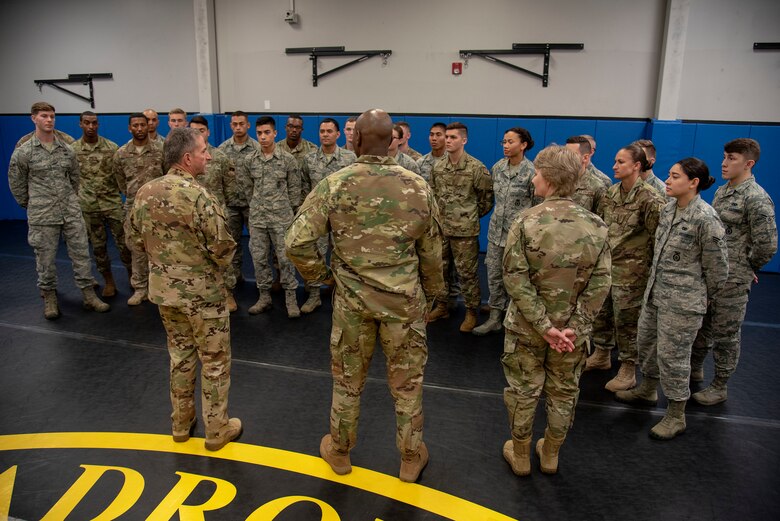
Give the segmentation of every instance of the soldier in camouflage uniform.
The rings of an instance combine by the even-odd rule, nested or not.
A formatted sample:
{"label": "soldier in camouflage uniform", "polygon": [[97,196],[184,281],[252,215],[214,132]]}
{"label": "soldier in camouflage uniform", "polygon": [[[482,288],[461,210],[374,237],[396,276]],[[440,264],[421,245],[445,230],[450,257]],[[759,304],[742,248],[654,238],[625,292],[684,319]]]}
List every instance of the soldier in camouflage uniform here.
{"label": "soldier in camouflage uniform", "polygon": [[281,150],[290,153],[298,162],[302,168],[304,159],[309,153],[316,152],[318,146],[302,137],[303,125],[303,121],[301,115],[293,114],[288,117],[285,128],[286,130],[286,138],[277,143]]}
{"label": "soldier in camouflage uniform", "polygon": [[404,128],[399,125],[394,125],[393,132],[393,137],[388,152],[388,156],[392,158],[401,166],[419,175],[419,168],[416,162],[409,156],[399,150],[399,144],[402,138]]}
{"label": "soldier in camouflage uniform", "polygon": [[236,111],[231,116],[231,129],[234,135],[219,145],[218,149],[227,156],[234,166],[235,170],[235,189],[225,194],[227,209],[227,222],[232,235],[237,244],[237,250],[232,262],[232,273],[227,277],[228,289],[231,294],[236,283],[243,279],[242,270],[243,253],[242,244],[243,227],[249,225],[249,202],[252,192],[252,184],[249,171],[246,165],[246,160],[260,148],[258,142],[248,135],[249,123],[247,114],[242,111]]}
{"label": "soldier in camouflage uniform", "polygon": [[147,118],[148,128],[148,136],[150,141],[154,142],[159,143],[161,150],[164,144],[164,137],[160,135],[157,131],[159,123],[159,115],[154,109],[149,108],[143,111],[143,113]]}
{"label": "soldier in camouflage uniform", "polygon": [[146,251],[150,264],[149,297],[157,305],[167,333],[170,362],[170,397],[173,411],[171,415],[173,440],[177,442],[187,441],[193,432],[196,422],[194,393],[198,359],[201,360],[201,404],[206,436],[205,447],[209,450],[218,450],[241,434],[242,427],[239,418],[229,418],[227,413],[231,363],[230,332],[230,317],[227,307],[223,274],[229,267],[236,245],[227,227],[220,203],[194,178],[203,174],[209,157],[205,140],[198,130],[186,128],[175,128],[169,134],[165,143],[165,162],[172,166],[167,174],[146,184],[139,190],[129,216],[131,241],[136,249]]}
{"label": "soldier in camouflage uniform", "polygon": [[356,124],[357,116],[350,116],[346,121],[344,125],[345,145],[344,147],[346,150],[353,151],[353,135],[355,124]]}
{"label": "soldier in camouflage uniform", "polygon": [[581,157],[581,167],[578,184],[572,198],[577,203],[587,210],[597,214],[597,206],[606,192],[608,186],[592,172],[587,169],[590,164],[591,145],[585,136],[572,136],[567,139],[566,143],[566,147],[575,152]]}
{"label": "soldier in camouflage uniform", "polygon": [[[397,429],[396,442],[402,458],[399,476],[402,481],[415,482],[428,460],[428,452],[423,440],[422,384],[427,355],[425,315],[432,297],[442,289],[441,244],[436,205],[430,187],[418,176],[402,168],[387,156],[392,128],[391,119],[383,110],[370,110],[359,117],[354,132],[354,147],[360,156],[356,163],[322,180],[306,199],[284,238],[288,254],[306,280],[318,283],[335,283],[330,343],[334,384],[329,433],[321,441],[320,454],[337,474],[351,472],[349,453],[356,443],[360,399],[378,334],[387,362],[388,382],[395,406]],[[330,270],[316,243],[317,239],[331,233],[333,248]]]}
{"label": "soldier in camouflage uniform", "polygon": [[420,175],[427,181],[430,182],[430,175],[435,163],[445,157],[446,153],[445,146],[445,140],[446,124],[442,122],[436,122],[430,127],[429,137],[429,141],[432,151],[420,157],[417,161]]}
{"label": "soldier in camouflage uniform", "polygon": [[[68,145],[72,145],[75,141],[73,137],[66,133],[58,130],[54,128],[53,132],[57,140],[58,140]],[[15,148],[19,148],[23,144],[30,140],[36,132],[33,131],[21,137],[16,143]]]}
{"label": "soldier in camouflage uniform", "polygon": [[727,400],[727,382],[736,369],[740,352],[740,335],[752,282],[757,281],[756,272],[771,259],[777,250],[777,228],[773,201],[765,191],[755,180],[751,170],[760,157],[760,146],[755,140],[740,138],[729,142],[724,147],[724,158],[722,164],[722,177],[729,182],[718,188],[715,194],[712,205],[724,224],[729,262],[729,276],[727,281],[710,302],[704,324],[693,345],[691,381],[703,381],[703,362],[712,347],[715,364],[715,376],[710,386],[692,395],[694,400],[703,405],[713,405]]}
{"label": "soldier in camouflage uniform", "polygon": [[603,172],[594,166],[593,162],[593,158],[596,152],[596,142],[594,137],[586,134],[583,134],[582,137],[586,138],[591,146],[591,152],[589,157],[588,162],[587,170],[601,181],[605,186],[607,190],[612,186],[613,182],[611,178]]}
{"label": "soldier in camouflage uniform", "polygon": [[410,157],[415,162],[421,158],[422,154],[409,146],[409,141],[411,134],[410,125],[405,121],[401,121],[396,124],[402,128],[402,133],[399,145],[400,152]]}
{"label": "soldier in camouflage uniform", "polygon": [[[480,290],[478,274],[478,259],[479,249],[478,238],[480,225],[479,218],[487,214],[493,206],[493,191],[492,180],[488,171],[482,163],[464,151],[468,133],[466,126],[461,123],[455,122],[447,126],[445,134],[448,159],[437,162],[431,174],[430,184],[434,192],[441,215],[441,224],[444,237],[442,250],[444,273],[449,273],[450,262],[454,262],[462,286],[466,309],[466,316],[460,327],[460,332],[471,332],[476,325],[477,309],[480,305]],[[435,306],[428,318],[429,322],[450,316],[447,304],[449,293],[448,278],[445,278],[445,288],[437,297]]]}
{"label": "soldier in camouflage uniform", "polygon": [[31,109],[31,117],[36,129],[32,137],[14,150],[9,164],[8,177],[10,190],[17,203],[27,210],[28,232],[28,241],[35,253],[38,278],[37,284],[44,300],[44,317],[52,321],[60,316],[56,295],[57,275],[55,262],[60,236],[64,238],[72,261],[76,284],[82,291],[84,299],[84,308],[102,312],[108,311],[111,307],[96,296],[94,290],[95,280],[92,275],[87,233],[78,198],[79,180],[79,168],[75,153],[70,147],[58,139],[54,133],[55,108],[46,102],[36,102]]}
{"label": "soldier in camouflage uniform", "polygon": [[643,379],[633,390],[616,392],[616,399],[625,403],[654,405],[658,400],[657,389],[659,381],[668,400],[668,406],[664,418],[650,430],[650,437],[668,441],[686,429],[685,407],[690,394],[689,385],[692,344],[702,323],[708,301],[714,297],[726,281],[728,274],[728,257],[724,229],[716,212],[699,195],[700,190],[708,188],[716,181],[709,174],[706,164],[696,158],[686,158],[673,165],[666,183],[667,193],[677,200],[664,206],[661,213],[655,239],[654,258],[648,280],[638,324],[637,339],[638,356]]}
{"label": "soldier in camouflage uniform", "polygon": [[533,163],[525,157],[526,153],[534,147],[534,142],[528,130],[515,126],[505,132],[502,144],[505,157],[497,162],[491,169],[495,206],[490,220],[487,239],[488,243],[485,261],[488,279],[490,315],[487,321],[471,331],[476,335],[484,335],[502,329],[503,316],[509,302],[509,298],[504,287],[502,263],[509,229],[521,211],[534,205],[534,188],[532,181],[535,172]]}
{"label": "soldier in camouflage uniform", "polygon": [[[163,148],[158,142],[149,140],[147,118],[143,113],[132,113],[129,118],[129,130],[132,135],[132,139],[116,151],[113,158],[113,173],[120,189],[126,196],[126,207],[131,209],[136,193],[145,183],[163,174]],[[131,284],[134,289],[134,294],[128,300],[128,305],[139,305],[148,298],[148,260],[144,251],[134,251],[132,245],[128,244],[132,255],[132,267]],[[125,218],[125,236],[129,235],[129,221]]]}
{"label": "soldier in camouflage uniform", "polygon": [[633,143],[641,147],[644,151],[650,166],[648,170],[640,173],[641,179],[648,185],[653,188],[669,202],[673,199],[666,195],[666,185],[653,173],[652,166],[655,165],[657,152],[655,147],[652,141],[647,139],[641,139],[643,140],[638,140]]}
{"label": "soldier in camouflage uniform", "polygon": [[637,349],[636,345],[637,325],[652,260],[654,241],[660,212],[667,201],[641,180],[641,171],[650,167],[641,147],[631,144],[619,150],[616,155],[613,170],[618,182],[609,189],[599,204],[599,214],[609,229],[608,238],[612,259],[612,285],[610,293],[594,324],[593,341],[595,350],[587,360],[585,370],[598,369],[610,369],[612,349],[617,345],[621,364],[617,375],[606,384],[605,388],[612,392],[630,389],[636,385]]}
{"label": "soldier in camouflage uniform", "polygon": [[111,269],[111,261],[108,254],[106,228],[110,228],[120,255],[120,259],[127,269],[129,278],[132,272],[132,260],[130,251],[126,245],[124,229],[125,215],[118,185],[113,170],[113,157],[118,147],[114,142],[98,135],[98,117],[94,112],[86,111],[80,115],[80,125],[84,135],[71,145],[79,161],[80,169],[79,199],[98,270],[106,282],[101,296],[108,297],[116,295],[116,288]]}
{"label": "soldier in camouflage uniform", "polygon": [[250,234],[249,248],[254,262],[256,282],[259,293],[258,301],[249,309],[249,314],[258,314],[266,311],[273,306],[270,292],[273,279],[269,261],[272,246],[278,257],[278,267],[281,283],[285,291],[287,313],[289,318],[298,318],[300,314],[296,298],[297,281],[293,264],[285,255],[284,232],[293,220],[293,207],[299,207],[301,193],[300,172],[295,158],[275,144],[276,131],[273,117],[259,117],[256,126],[260,150],[246,160],[253,186],[250,202],[249,230]]}
{"label": "soldier in camouflage uniform", "polygon": [[[340,135],[338,122],[331,118],[326,118],[321,121],[319,129],[320,147],[316,150],[306,155],[301,164],[302,188],[302,199],[306,197],[317,185],[320,181],[329,175],[355,162],[356,158],[355,153],[341,148],[337,146],[337,140]],[[305,288],[308,293],[307,301],[301,307],[301,313],[311,313],[321,305],[321,299],[319,285],[306,281]],[[327,237],[322,237],[318,242],[318,247],[321,254],[326,257],[328,242]]]}
{"label": "soldier in camouflage uniform", "polygon": [[542,473],[556,473],[558,466],[558,452],[574,420],[574,411],[579,393],[579,381],[585,361],[586,342],[593,322],[609,290],[611,265],[606,226],[600,218],[571,201],[580,168],[580,158],[565,147],[552,145],[539,152],[535,160],[536,175],[532,178],[536,195],[546,198],[543,202],[522,212],[509,229],[503,262],[505,285],[511,300],[504,324],[507,330],[501,360],[508,385],[504,393],[512,437],[503,447],[503,455],[516,475],[530,475],[530,450],[534,417],[541,393],[545,392],[547,421],[544,437],[538,440],[536,447]]}

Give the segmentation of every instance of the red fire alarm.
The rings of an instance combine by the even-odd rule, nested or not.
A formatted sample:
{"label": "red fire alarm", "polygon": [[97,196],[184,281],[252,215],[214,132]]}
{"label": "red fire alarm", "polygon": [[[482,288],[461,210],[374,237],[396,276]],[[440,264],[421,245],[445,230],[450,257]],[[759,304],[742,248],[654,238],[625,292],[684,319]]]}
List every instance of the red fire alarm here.
{"label": "red fire alarm", "polygon": [[463,64],[462,62],[453,62],[452,65],[452,74],[455,75],[460,75],[462,74],[462,70]]}

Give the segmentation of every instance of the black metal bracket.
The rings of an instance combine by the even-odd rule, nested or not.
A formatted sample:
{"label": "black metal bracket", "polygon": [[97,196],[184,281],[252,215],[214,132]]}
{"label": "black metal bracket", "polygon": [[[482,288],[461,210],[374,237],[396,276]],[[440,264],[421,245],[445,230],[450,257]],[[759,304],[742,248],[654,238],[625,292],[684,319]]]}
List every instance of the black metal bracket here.
{"label": "black metal bracket", "polygon": [[753,45],[753,50],[780,50],[780,42],[755,42]]}
{"label": "black metal bracket", "polygon": [[[460,57],[466,61],[466,66],[471,56],[479,56],[489,61],[503,65],[518,71],[526,73],[542,80],[543,87],[548,87],[550,51],[555,50],[580,50],[584,49],[584,44],[580,43],[513,43],[512,49],[498,50],[459,50]],[[513,64],[495,57],[494,55],[544,55],[543,73],[541,74]]]}
{"label": "black metal bracket", "polygon": [[[368,59],[369,57],[380,55],[383,60],[383,65],[386,65],[388,57],[392,54],[392,50],[362,50],[346,51],[343,46],[335,46],[331,47],[286,48],[286,54],[309,54],[309,58],[312,63],[312,79],[314,87],[318,86],[318,80],[332,73]],[[318,57],[332,57],[334,56],[359,56],[358,58],[327,71],[320,73],[318,71]]]}
{"label": "black metal bracket", "polygon": [[[113,79],[113,73],[88,73],[84,74],[69,74],[67,79],[49,79],[33,80],[41,92],[42,86],[47,85],[76,97],[90,103],[91,107],[95,109],[94,92],[92,79]],[[79,83],[85,85],[89,85],[89,98],[67,89],[59,85],[59,83],[65,83],[70,84]]]}

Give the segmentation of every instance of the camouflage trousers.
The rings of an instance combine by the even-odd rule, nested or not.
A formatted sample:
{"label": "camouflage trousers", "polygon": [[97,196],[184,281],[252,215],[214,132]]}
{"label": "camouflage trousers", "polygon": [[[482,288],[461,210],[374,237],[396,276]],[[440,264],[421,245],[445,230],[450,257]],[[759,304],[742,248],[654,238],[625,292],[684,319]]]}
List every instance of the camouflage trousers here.
{"label": "camouflage trousers", "polygon": [[125,215],[121,207],[113,210],[108,210],[100,212],[84,212],[83,214],[90,242],[91,242],[97,268],[100,273],[106,273],[111,271],[111,260],[108,253],[106,228],[110,229],[114,237],[114,241],[119,251],[121,261],[128,270],[132,270],[132,262],[131,253],[125,241],[124,227]]}
{"label": "camouflage trousers", "polygon": [[485,263],[487,272],[487,279],[489,291],[488,303],[491,309],[506,310],[509,302],[509,298],[504,286],[503,275],[503,259],[505,248],[488,241]]}
{"label": "camouflage trousers", "polygon": [[276,253],[281,284],[285,290],[294,290],[299,286],[295,273],[295,267],[286,255],[284,240],[285,229],[263,228],[252,226],[250,230],[249,248],[253,261],[257,288],[262,291],[270,290],[273,282],[273,276],[269,260],[272,245]]}
{"label": "camouflage trousers", "polygon": [[692,345],[703,320],[703,315],[680,313],[667,307],[658,307],[647,301],[640,311],[637,335],[637,345],[639,361],[643,377],[660,378],[661,388],[668,399],[675,401],[687,401],[690,396],[689,382],[691,365],[690,365]]}
{"label": "camouflage trousers", "polygon": [[710,301],[702,326],[693,344],[692,357],[692,367],[701,367],[710,349],[712,349],[716,376],[727,379],[735,372],[741,351],[741,327],[745,316],[751,285],[750,281],[737,283],[727,282]]}
{"label": "camouflage trousers", "polygon": [[634,286],[617,286],[613,285],[600,311],[595,320],[592,336],[594,347],[611,351],[617,344],[620,362],[637,362],[637,350],[636,343],[638,322],[645,288]]}
{"label": "camouflage trousers", "polygon": [[[126,244],[130,250],[131,256],[132,273],[130,279],[131,286],[136,290],[144,290],[148,291],[148,280],[149,270],[148,257],[145,251],[136,249],[135,246],[128,241]],[[130,222],[129,218],[125,218],[124,228],[125,238],[131,237]]]}
{"label": "camouflage trousers", "polygon": [[232,270],[225,278],[227,288],[231,290],[235,287],[237,279],[242,272],[243,253],[242,242],[243,229],[245,224],[249,230],[248,219],[249,221],[249,206],[235,207],[237,206],[228,206],[226,216],[227,225],[233,238],[237,244],[237,248],[232,261]]}
{"label": "camouflage trousers", "polygon": [[57,286],[56,256],[59,245],[60,236],[64,237],[69,257],[71,258],[76,284],[80,289],[93,286],[96,282],[93,276],[86,229],[82,215],[79,213],[74,215],[65,216],[64,223],[56,225],[28,225],[28,242],[34,251],[36,260],[36,269],[38,276],[37,286],[42,290],[54,290]]}
{"label": "camouflage trousers", "polygon": [[349,309],[336,288],[334,293],[331,337],[330,344],[333,385],[332,404],[330,416],[330,432],[335,446],[342,450],[350,450],[356,444],[360,402],[378,335],[385,356],[388,384],[394,403],[397,429],[396,443],[401,454],[410,456],[418,453],[423,434],[422,386],[424,370],[427,360],[426,325],[422,318],[415,322],[391,322],[379,321]]}
{"label": "camouflage trousers", "polygon": [[[449,273],[450,265],[454,263],[461,286],[466,308],[478,308],[481,304],[481,299],[478,272],[478,262],[479,250],[478,237],[450,237],[444,236],[442,240],[442,258],[443,273]],[[445,277],[443,290],[438,296],[436,300],[440,302],[447,302],[450,291],[450,277]]]}
{"label": "camouflage trousers", "polygon": [[586,357],[585,342],[580,342],[572,352],[560,353],[550,348],[548,344],[542,341],[534,346],[525,343],[512,331],[506,330],[503,353],[501,360],[508,386],[504,391],[504,400],[508,413],[510,427],[513,439],[520,441],[531,437],[536,408],[543,390],[545,394],[545,408],[547,416],[547,430],[556,438],[564,439],[573,423],[575,409],[579,394],[579,383]]}
{"label": "camouflage trousers", "polygon": [[159,305],[159,312],[167,334],[168,349],[170,357],[170,397],[173,411],[171,415],[173,431],[186,430],[195,414],[195,402],[194,397],[197,363],[199,358],[201,363],[201,406],[207,437],[213,437],[228,421],[227,409],[231,366],[230,321],[225,300],[214,304],[182,308]]}

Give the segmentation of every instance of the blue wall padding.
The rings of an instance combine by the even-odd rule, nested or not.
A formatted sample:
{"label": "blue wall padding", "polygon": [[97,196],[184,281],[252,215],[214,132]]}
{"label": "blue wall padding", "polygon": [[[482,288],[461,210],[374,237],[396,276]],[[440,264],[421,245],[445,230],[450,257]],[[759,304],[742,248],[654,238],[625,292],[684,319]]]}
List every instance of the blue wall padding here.
{"label": "blue wall padding", "polygon": [[[621,147],[639,138],[652,138],[658,151],[655,174],[664,181],[670,167],[681,158],[695,156],[705,161],[718,185],[723,184],[720,174],[724,143],[737,137],[752,137],[762,145],[762,155],[754,171],[759,182],[776,202],[780,200],[780,180],[771,167],[780,163],[780,147],[775,146],[780,140],[780,124],[753,125],[742,124],[688,123],[679,121],[545,118],[425,116],[393,114],[395,121],[406,120],[412,128],[411,146],[423,154],[429,151],[428,136],[430,126],[438,120],[448,124],[457,120],[469,126],[469,138],[465,149],[489,168],[503,156],[500,143],[506,130],[517,125],[531,131],[536,146],[527,155],[532,160],[543,147],[552,142],[563,144],[568,136],[591,133],[598,141],[594,164],[611,177],[615,153]],[[0,159],[6,169],[17,139],[33,129],[32,123],[27,115],[0,115]],[[130,140],[127,114],[100,116],[100,133],[121,145]],[[211,135],[210,142],[215,146],[232,135],[229,114],[207,114]],[[0,185],[0,219],[23,219],[27,216],[10,195],[7,178]],[[318,145],[318,123],[328,115],[304,115],[304,138]],[[77,115],[59,115],[56,126],[76,138],[81,135]],[[277,125],[278,139],[284,138],[287,114],[271,114]],[[482,219],[480,239],[481,249],[485,249],[489,216]],[[780,273],[780,255],[776,255],[764,270]],[[249,113],[250,136],[255,137],[255,119],[263,114]],[[167,114],[160,114],[160,134],[168,134]],[[702,194],[710,202],[715,191],[715,186]],[[334,116],[342,127],[348,115]],[[343,132],[338,144],[344,146]]]}

